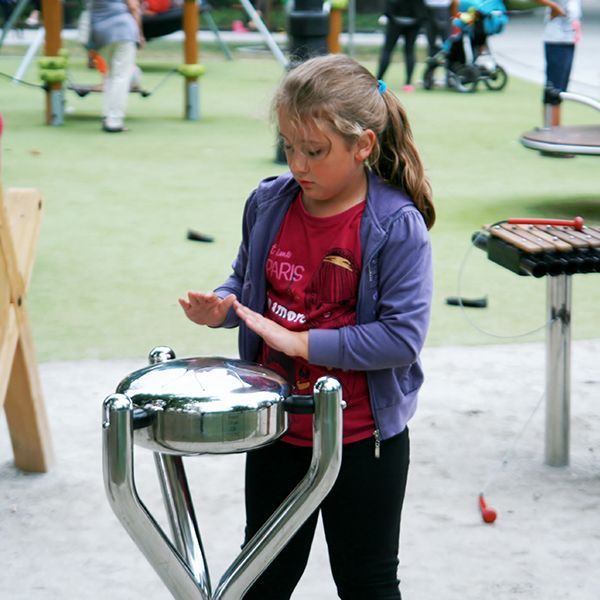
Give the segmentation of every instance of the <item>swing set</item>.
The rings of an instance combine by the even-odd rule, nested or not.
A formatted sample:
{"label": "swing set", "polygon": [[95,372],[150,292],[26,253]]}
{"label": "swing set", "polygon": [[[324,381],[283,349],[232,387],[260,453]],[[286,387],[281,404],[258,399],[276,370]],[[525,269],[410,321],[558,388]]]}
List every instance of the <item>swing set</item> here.
{"label": "swing set", "polygon": [[[58,126],[64,124],[64,90],[72,90],[82,98],[93,92],[102,92],[102,85],[85,85],[74,82],[68,77],[66,56],[62,48],[62,0],[42,0],[43,26],[39,28],[13,79],[19,83],[33,58],[44,45],[44,55],[39,59],[40,73],[46,93],[45,116],[47,125]],[[142,23],[146,40],[183,30],[184,35],[183,52],[184,63],[169,73],[167,77],[176,72],[183,76],[185,84],[184,117],[187,121],[200,119],[199,102],[199,80],[206,70],[199,62],[199,50],[197,37],[201,14],[205,18],[227,60],[233,59],[231,53],[221,37],[207,4],[197,0],[184,0],[183,5],[158,14],[145,16]],[[239,0],[242,6],[257,28],[267,46],[284,69],[288,67],[288,61],[259,15],[249,0]],[[5,24],[0,39],[0,47],[26,7],[28,0],[19,0],[9,19]],[[154,93],[134,85],[131,91],[146,97]],[[102,73],[104,67],[98,54],[94,65]]]}

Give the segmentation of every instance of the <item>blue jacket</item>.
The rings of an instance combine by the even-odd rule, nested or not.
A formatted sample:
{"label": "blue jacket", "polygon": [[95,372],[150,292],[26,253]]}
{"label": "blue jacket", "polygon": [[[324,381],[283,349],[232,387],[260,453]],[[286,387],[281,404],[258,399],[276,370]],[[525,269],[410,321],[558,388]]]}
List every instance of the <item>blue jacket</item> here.
{"label": "blue jacket", "polygon": [[[309,331],[309,362],[319,365],[366,372],[373,414],[380,438],[386,439],[400,433],[415,412],[418,391],[424,381],[419,356],[424,343],[429,322],[432,291],[432,267],[430,239],[422,216],[407,196],[369,173],[367,201],[361,224],[362,270],[359,285],[356,325],[335,329],[313,329]],[[299,186],[288,172],[282,176],[265,179],[246,201],[243,218],[243,236],[231,275],[224,284],[214,291],[221,297],[233,292],[243,305],[263,314],[266,302],[265,263],[270,249],[289,206],[299,192]],[[223,325],[228,328],[240,325],[239,352],[242,359],[256,361],[259,354],[261,339],[244,325],[232,309]]]}

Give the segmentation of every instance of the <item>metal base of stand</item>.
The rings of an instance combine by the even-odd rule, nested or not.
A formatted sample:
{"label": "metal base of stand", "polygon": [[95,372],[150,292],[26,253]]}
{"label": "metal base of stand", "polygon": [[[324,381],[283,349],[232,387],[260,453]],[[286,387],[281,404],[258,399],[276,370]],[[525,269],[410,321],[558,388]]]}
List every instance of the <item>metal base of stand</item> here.
{"label": "metal base of stand", "polygon": [[548,321],[546,343],[546,417],[545,462],[550,466],[565,466],[569,464],[570,385],[571,311],[572,281],[568,274],[547,278],[547,305]]}
{"label": "metal base of stand", "polygon": [[[113,511],[173,596],[179,600],[240,600],[253,583],[281,551],[310,515],[316,510],[335,482],[341,465],[342,447],[342,412],[344,405],[340,384],[335,379],[324,377],[317,381],[308,405],[305,396],[278,398],[279,407],[288,411],[307,412],[306,407],[314,408],[313,425],[313,454],[307,474],[247,544],[220,579],[215,591],[211,593],[211,583],[180,452],[173,444],[179,442],[194,445],[189,437],[206,435],[203,412],[201,433],[194,426],[198,416],[190,412],[193,404],[210,400],[196,396],[188,397],[186,386],[184,394],[188,413],[173,408],[178,417],[185,415],[178,428],[169,432],[182,438],[169,441],[171,452],[155,452],[155,458],[172,533],[172,540],[166,535],[138,497],[133,475],[133,446],[134,412],[138,411],[138,426],[147,434],[154,431],[154,440],[161,439],[160,432],[170,429],[166,422],[148,421],[147,410],[134,407],[134,402],[124,393],[115,393],[105,399],[103,407],[103,463],[105,487]],[[169,394],[161,384],[161,375],[169,371],[158,369],[160,361],[174,365],[179,385],[194,359],[171,361],[169,352],[151,356],[151,368],[136,372],[146,374],[124,381],[125,388],[135,395],[141,378],[148,376],[160,392],[161,415],[172,410],[169,404],[178,394]],[[238,430],[232,424],[246,421],[253,415],[240,413],[240,405],[235,403],[235,410],[226,414],[227,433],[231,436]],[[249,384],[235,375],[230,360],[228,370],[222,367],[210,373],[222,378],[227,370],[228,381],[234,381],[237,392],[243,383],[247,397]],[[144,406],[153,403],[144,387]],[[254,376],[257,386],[265,376],[264,372]],[[203,370],[199,366],[195,373],[198,378]],[[196,383],[203,394],[207,393],[202,385]],[[183,454],[197,453],[191,449]],[[211,391],[208,398],[214,401]]]}
{"label": "metal base of stand", "polygon": [[64,123],[64,89],[49,91],[50,97],[50,107],[51,111],[50,126],[62,126]]}
{"label": "metal base of stand", "polygon": [[200,88],[197,81],[186,81],[185,86],[185,96],[186,100],[185,115],[186,120],[191,120],[195,121],[200,119]]}

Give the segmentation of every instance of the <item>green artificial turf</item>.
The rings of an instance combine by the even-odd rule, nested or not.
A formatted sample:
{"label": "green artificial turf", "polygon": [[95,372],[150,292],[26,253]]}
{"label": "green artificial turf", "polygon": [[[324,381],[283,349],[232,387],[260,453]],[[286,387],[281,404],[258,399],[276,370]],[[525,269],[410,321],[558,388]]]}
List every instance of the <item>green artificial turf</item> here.
{"label": "green artificial turf", "polygon": [[[202,60],[208,71],[201,81],[201,121],[184,121],[183,80],[168,71],[182,61],[178,45],[152,42],[138,55],[145,87],[155,92],[147,99],[131,94],[127,120],[131,133],[110,136],[100,131],[100,93],[82,99],[68,91],[64,127],[45,126],[43,91],[0,80],[0,107],[5,119],[2,180],[5,187],[36,187],[44,193],[45,209],[28,304],[38,359],[144,357],[153,345],[168,344],[180,355],[235,354],[235,332],[200,328],[185,319],[176,299],[189,289],[210,290],[227,275],[239,241],[242,206],[247,195],[261,178],[285,170],[275,163],[275,132],[268,119],[268,105],[283,70],[267,52],[237,49],[230,63],[215,48],[202,47]],[[503,92],[478,91],[470,96],[440,89],[401,95],[433,185],[439,220],[432,231],[435,265],[435,295],[429,345],[483,344],[506,339],[487,335],[513,336],[543,326],[546,317],[544,280],[517,276],[490,262],[481,250],[469,250],[471,235],[485,224],[513,216],[571,217],[580,214],[596,225],[600,220],[600,195],[597,159],[550,159],[520,147],[518,136],[541,121],[540,88],[513,78]],[[573,335],[579,338],[600,336],[597,274],[573,277]],[[461,294],[466,297],[488,296],[488,309],[463,311],[445,304],[445,297],[457,295],[458,272],[464,262]],[[83,51],[72,46],[71,75],[78,83],[98,83],[98,75],[86,69]],[[8,48],[0,56],[0,72],[14,74],[25,49]],[[584,107],[566,107],[565,121],[580,124],[596,116]],[[401,90],[403,66],[395,62],[386,78],[392,90]],[[214,237],[214,243],[191,242],[185,238],[188,227]],[[376,68],[373,52],[360,56],[371,69]],[[26,81],[38,82],[34,65],[25,74]],[[540,333],[516,340],[532,341],[544,335]]]}

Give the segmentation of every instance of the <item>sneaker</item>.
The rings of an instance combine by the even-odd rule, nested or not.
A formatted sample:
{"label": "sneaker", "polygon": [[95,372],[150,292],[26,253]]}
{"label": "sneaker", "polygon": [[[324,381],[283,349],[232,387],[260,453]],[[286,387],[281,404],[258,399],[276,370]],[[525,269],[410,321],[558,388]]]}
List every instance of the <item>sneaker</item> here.
{"label": "sneaker", "polygon": [[102,126],[102,132],[113,133],[128,132],[129,130],[128,128],[124,126],[118,127],[110,127],[103,123]]}
{"label": "sneaker", "polygon": [[407,84],[403,86],[402,89],[404,92],[411,93],[415,91],[415,87],[411,84]]}
{"label": "sneaker", "polygon": [[245,26],[241,20],[234,20],[231,27],[232,31],[238,33],[244,33],[249,32],[249,29]]}
{"label": "sneaker", "polygon": [[38,10],[33,10],[29,16],[25,21],[26,26],[31,28],[38,27],[40,24],[40,15]]}

